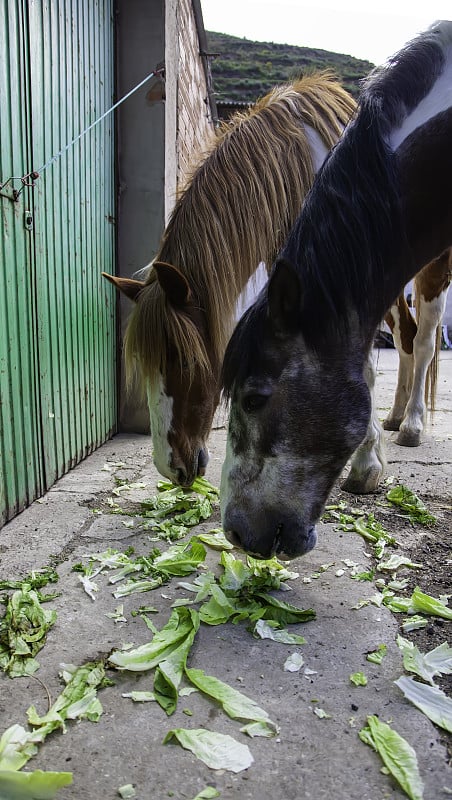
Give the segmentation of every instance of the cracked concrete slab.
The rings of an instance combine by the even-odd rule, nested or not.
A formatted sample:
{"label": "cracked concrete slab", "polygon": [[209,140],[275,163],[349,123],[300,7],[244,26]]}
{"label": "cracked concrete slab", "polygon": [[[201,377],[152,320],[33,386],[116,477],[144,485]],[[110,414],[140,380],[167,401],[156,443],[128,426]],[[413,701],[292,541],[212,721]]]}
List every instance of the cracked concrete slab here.
{"label": "cracked concrete slab", "polygon": [[[203,727],[246,741],[238,724],[200,693],[181,699],[174,715],[168,718],[156,703],[135,704],[121,695],[134,690],[152,690],[153,674],[110,673],[115,683],[98,694],[105,710],[99,722],[68,722],[66,735],[54,733],[24,769],[71,770],[75,782],[57,795],[68,800],[114,800],[121,785],[133,783],[138,800],[191,799],[207,785],[218,787],[222,800],[331,800],[401,800],[405,795],[381,769],[381,763],[375,753],[359,740],[358,732],[371,713],[388,722],[415,747],[425,788],[424,800],[442,800],[452,793],[452,780],[443,733],[404,699],[394,682],[404,671],[396,640],[399,620],[388,609],[369,605],[358,610],[352,607],[375,593],[375,583],[352,580],[343,559],[349,559],[367,568],[372,563],[367,544],[356,534],[337,531],[332,523],[321,523],[317,549],[290,564],[300,577],[290,582],[291,592],[282,599],[317,612],[314,621],[289,627],[306,638],[306,644],[294,647],[254,638],[243,625],[201,626],[190,655],[190,666],[200,668],[239,689],[264,708],[281,729],[277,739],[247,739],[254,761],[247,771],[237,775],[224,771],[213,771],[175,744],[162,745],[169,729]],[[26,710],[33,703],[42,714],[47,710],[47,690],[54,700],[62,688],[58,675],[61,663],[81,664],[105,655],[125,642],[145,643],[152,635],[134,610],[144,604],[157,607],[152,619],[159,628],[167,622],[173,602],[187,595],[175,579],[159,590],[118,600],[106,575],[97,577],[98,590],[94,602],[84,591],[73,566],[85,556],[111,547],[122,550],[132,545],[137,553],[145,553],[155,545],[148,532],[122,514],[107,514],[107,500],[115,486],[115,477],[147,484],[123,496],[131,502],[156,493],[157,474],[152,464],[150,437],[119,434],[64,477],[44,496],[0,531],[0,578],[16,578],[50,563],[57,565],[60,595],[48,604],[57,610],[57,619],[38,658],[41,666],[35,678],[10,679],[0,675],[0,734],[12,723],[26,724]],[[450,516],[442,508],[451,505],[452,426],[451,419],[452,352],[442,353],[437,414],[419,449],[402,448],[393,443],[394,434],[388,434],[388,472],[436,505],[439,516],[438,535],[451,545]],[[383,350],[379,354],[378,400],[382,419],[391,404],[398,360],[395,351]],[[218,486],[227,435],[220,412],[210,442],[212,453],[208,478]],[[297,674],[284,671],[284,661],[294,649],[302,653],[305,665]],[[382,642],[389,648],[380,666],[368,662],[366,656]],[[381,514],[383,493],[354,500]],[[398,531],[402,549],[423,533],[416,528]],[[362,670],[369,679],[366,687],[353,687],[349,675]],[[127,623],[116,623],[108,616],[122,602]],[[219,525],[218,510],[212,519],[191,530],[195,533]],[[218,572],[219,553],[208,549],[207,565]],[[311,577],[323,563],[333,565],[317,578]],[[320,719],[313,710],[320,707],[330,716]],[[450,637],[450,623],[444,623],[444,638]],[[385,525],[396,520],[386,509]],[[337,497],[349,498],[337,488]]]}

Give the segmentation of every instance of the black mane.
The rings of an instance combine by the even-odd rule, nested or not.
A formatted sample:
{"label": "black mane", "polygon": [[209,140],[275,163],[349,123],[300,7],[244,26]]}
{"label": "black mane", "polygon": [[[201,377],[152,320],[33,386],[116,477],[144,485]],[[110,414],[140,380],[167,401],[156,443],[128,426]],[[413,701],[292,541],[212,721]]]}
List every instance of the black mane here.
{"label": "black mane", "polygon": [[[438,28],[434,26],[395,56],[384,66],[372,72],[362,90],[356,115],[318,173],[281,255],[293,264],[300,276],[303,298],[300,310],[300,328],[308,344],[314,346],[330,329],[343,330],[352,310],[366,329],[375,327],[400,290],[397,263],[408,253],[403,228],[396,154],[389,147],[388,138],[429,91],[443,68],[444,56]],[[266,292],[265,288],[239,323],[229,343],[223,364],[222,381],[226,395],[230,395],[235,382],[241,383],[250,372],[256,354],[260,349],[266,318]]]}

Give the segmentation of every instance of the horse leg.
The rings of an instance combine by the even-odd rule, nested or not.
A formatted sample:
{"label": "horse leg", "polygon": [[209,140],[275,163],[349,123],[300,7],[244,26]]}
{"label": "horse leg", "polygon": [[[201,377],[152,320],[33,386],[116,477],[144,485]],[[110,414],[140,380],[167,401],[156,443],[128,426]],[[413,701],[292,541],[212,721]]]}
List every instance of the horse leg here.
{"label": "horse leg", "polygon": [[418,320],[418,330],[414,340],[414,373],[411,394],[406,407],[405,416],[400,426],[400,431],[396,441],[403,446],[419,446],[423,430],[426,407],[425,397],[427,372],[434,356],[437,345],[437,330],[442,320],[444,313],[450,276],[449,255],[448,250],[442,256],[429,264],[420,272],[415,281],[416,293],[416,304]]}
{"label": "horse leg", "polygon": [[377,414],[375,400],[375,385],[376,371],[374,354],[371,350],[365,368],[365,377],[371,396],[371,415],[365,437],[353,455],[349,474],[341,487],[345,491],[356,494],[366,494],[376,490],[386,467],[385,446],[384,433]]}
{"label": "horse leg", "polygon": [[411,392],[413,377],[414,360],[413,351],[413,344],[417,331],[417,326],[408,306],[405,297],[402,293],[385,316],[385,320],[391,330],[395,346],[398,352],[399,360],[397,383],[392,409],[384,421],[383,426],[385,430],[398,431],[404,418],[406,408]]}

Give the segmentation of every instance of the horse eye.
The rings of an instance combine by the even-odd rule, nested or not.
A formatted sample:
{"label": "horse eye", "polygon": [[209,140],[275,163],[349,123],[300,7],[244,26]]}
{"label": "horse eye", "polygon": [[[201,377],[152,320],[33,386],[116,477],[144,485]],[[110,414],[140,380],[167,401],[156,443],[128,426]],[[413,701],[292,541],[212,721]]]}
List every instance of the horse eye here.
{"label": "horse eye", "polygon": [[259,394],[255,393],[246,395],[243,399],[243,408],[246,413],[251,413],[260,410],[265,405],[269,398],[269,395],[265,394]]}

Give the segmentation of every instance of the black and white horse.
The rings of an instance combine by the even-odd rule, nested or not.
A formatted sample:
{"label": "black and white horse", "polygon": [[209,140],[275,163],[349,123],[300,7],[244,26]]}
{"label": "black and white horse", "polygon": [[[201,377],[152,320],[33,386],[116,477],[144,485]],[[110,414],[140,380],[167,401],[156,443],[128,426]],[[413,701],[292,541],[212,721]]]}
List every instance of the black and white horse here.
{"label": "black and white horse", "polygon": [[227,450],[221,481],[222,524],[230,540],[248,551],[266,558],[275,552],[293,558],[316,546],[316,525],[331,490],[348,459],[365,437],[372,409],[366,372],[376,327],[407,282],[425,265],[452,244],[452,21],[437,22],[370,76],[360,96],[357,114],[320,171],[264,290],[240,321],[227,348],[223,368],[223,389],[231,403]]}

